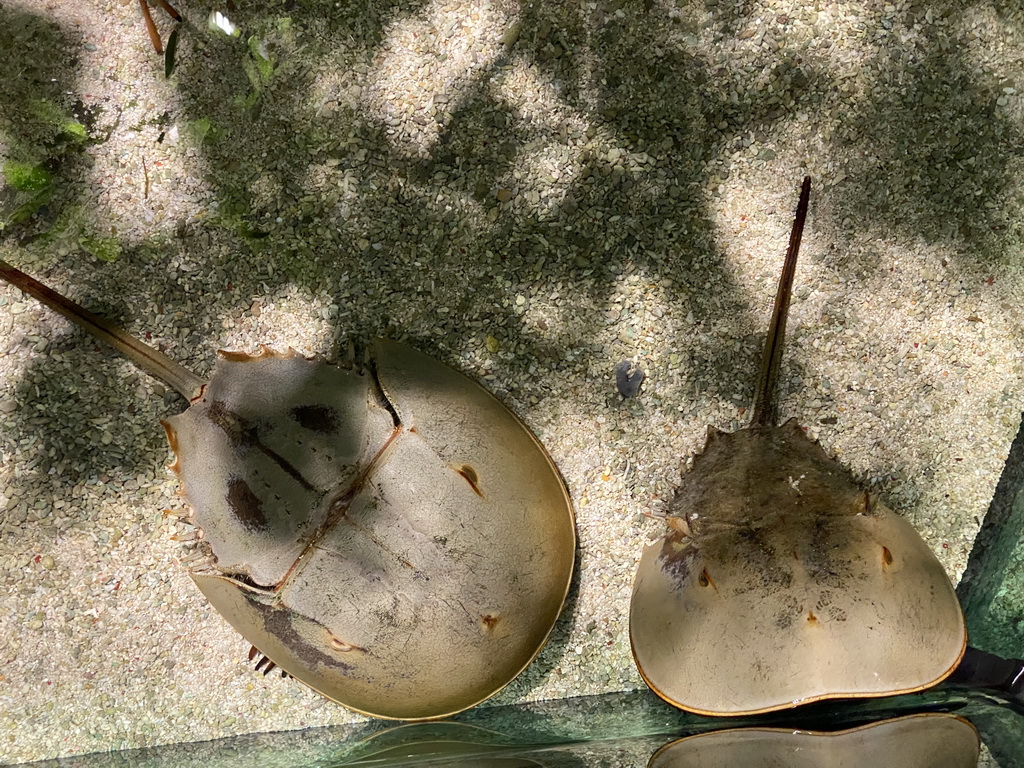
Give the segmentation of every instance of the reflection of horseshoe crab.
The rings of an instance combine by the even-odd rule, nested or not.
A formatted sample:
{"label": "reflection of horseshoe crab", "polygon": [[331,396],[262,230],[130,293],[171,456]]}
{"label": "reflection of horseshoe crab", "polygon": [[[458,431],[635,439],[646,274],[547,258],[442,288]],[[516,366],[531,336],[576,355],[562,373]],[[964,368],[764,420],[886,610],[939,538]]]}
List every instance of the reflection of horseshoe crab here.
{"label": "reflection of horseshoe crab", "polygon": [[943,713],[925,713],[891,719],[837,732],[806,731],[777,728],[747,728],[723,730],[680,739],[659,749],[648,762],[648,768],[724,768],[738,765],[753,766],[784,765],[790,768],[827,768],[832,767],[890,765],[905,768],[976,768],[980,752],[980,739],[974,726],[960,717]]}
{"label": "reflection of horseshoe crab", "polygon": [[[530,757],[523,753],[534,753],[534,749],[505,734],[475,725],[453,722],[429,722],[401,725],[378,732],[356,744],[341,762],[333,764],[338,768],[355,765],[376,765],[418,763],[437,764],[433,761],[443,761],[445,765],[471,764],[475,768],[543,768],[544,763]],[[564,755],[559,755],[559,768],[570,766]],[[535,749],[550,749],[553,745],[537,745]]]}

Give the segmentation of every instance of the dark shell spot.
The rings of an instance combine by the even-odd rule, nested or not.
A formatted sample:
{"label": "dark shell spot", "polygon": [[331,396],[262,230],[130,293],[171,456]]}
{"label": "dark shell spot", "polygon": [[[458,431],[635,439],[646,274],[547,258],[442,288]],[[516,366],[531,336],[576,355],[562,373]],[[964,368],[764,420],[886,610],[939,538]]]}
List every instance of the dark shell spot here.
{"label": "dark shell spot", "polygon": [[475,469],[470,464],[464,464],[455,468],[456,472],[462,476],[469,484],[475,493],[482,498],[484,496],[479,487],[479,478]]}
{"label": "dark shell spot", "polygon": [[659,557],[660,565],[663,572],[675,581],[677,585],[682,585],[689,575],[697,553],[695,548],[686,544],[682,534],[676,533],[665,537]]}
{"label": "dark shell spot", "polygon": [[717,587],[714,582],[711,578],[707,568],[704,568],[698,577],[698,581],[701,587],[705,587],[710,586],[714,587],[717,592]]}
{"label": "dark shell spot", "polygon": [[248,484],[240,478],[233,476],[228,480],[228,491],[226,499],[233,515],[248,529],[252,531],[263,531],[268,529],[268,522],[260,500],[252,491]]}
{"label": "dark shell spot", "polygon": [[312,484],[286,459],[263,442],[256,426],[243,417],[229,410],[223,401],[213,401],[207,409],[207,417],[219,428],[223,431],[240,456],[251,450],[258,450],[279,466],[287,474],[309,491],[315,490]]}
{"label": "dark shell spot", "polygon": [[779,629],[785,629],[789,627],[793,624],[794,618],[793,614],[786,612],[779,612],[776,616],[774,623],[775,627]]}
{"label": "dark shell spot", "polygon": [[342,662],[306,641],[294,627],[294,622],[305,622],[319,627],[327,631],[323,624],[297,614],[286,608],[282,609],[266,606],[250,598],[250,605],[258,611],[263,621],[265,632],[279,640],[301,663],[313,669],[321,665],[325,667],[347,672],[352,669],[352,665]]}
{"label": "dark shell spot", "polygon": [[802,605],[791,595],[780,595],[783,605],[776,615],[774,622],[775,627],[781,629],[785,629],[793,625],[797,618],[803,611]]}
{"label": "dark shell spot", "polygon": [[484,627],[488,631],[492,631],[501,619],[500,615],[491,613],[481,614],[481,621]]}
{"label": "dark shell spot", "polygon": [[893,557],[889,549],[883,546],[882,560],[883,564],[883,568],[892,564],[893,562]]}
{"label": "dark shell spot", "polygon": [[831,605],[828,609],[829,618],[839,622],[846,621],[848,617],[846,612],[837,606]]}
{"label": "dark shell spot", "polygon": [[809,611],[807,619],[808,624],[812,625],[816,625],[820,622],[817,617],[813,611]]}
{"label": "dark shell spot", "polygon": [[334,433],[339,429],[340,417],[336,410],[329,406],[319,405],[309,405],[297,406],[291,409],[290,414],[299,425],[305,429],[324,434]]}

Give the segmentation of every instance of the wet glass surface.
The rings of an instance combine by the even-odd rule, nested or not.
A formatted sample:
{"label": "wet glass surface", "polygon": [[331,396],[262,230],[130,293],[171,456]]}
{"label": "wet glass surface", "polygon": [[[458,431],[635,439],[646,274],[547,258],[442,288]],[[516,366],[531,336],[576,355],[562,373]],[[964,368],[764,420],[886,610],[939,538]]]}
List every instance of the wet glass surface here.
{"label": "wet glass surface", "polygon": [[[478,708],[448,721],[400,725],[383,722],[267,734],[34,763],[38,768],[118,768],[122,766],[223,768],[245,764],[284,768],[340,768],[344,766],[491,766],[495,768],[661,768],[681,766],[756,765],[819,766],[856,764],[873,765],[881,753],[905,768],[972,768],[976,765],[1015,768],[1024,756],[1024,704],[962,687],[943,686],[930,692],[871,701],[828,703],[758,718],[705,718],[675,710],[645,690],[508,707]],[[913,740],[916,746],[906,756],[892,751]],[[770,757],[781,762],[756,762]],[[894,739],[891,728],[902,729]]]}

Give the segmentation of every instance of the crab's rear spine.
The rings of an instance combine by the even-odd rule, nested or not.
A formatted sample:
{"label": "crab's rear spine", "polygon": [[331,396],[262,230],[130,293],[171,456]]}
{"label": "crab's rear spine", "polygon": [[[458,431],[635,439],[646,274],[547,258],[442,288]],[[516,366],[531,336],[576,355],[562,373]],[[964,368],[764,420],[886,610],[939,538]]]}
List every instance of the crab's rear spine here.
{"label": "crab's rear spine", "polygon": [[807,213],[811,183],[811,179],[808,175],[803,181],[785,261],[779,282],[772,316],[764,348],[760,373],[753,403],[753,415],[750,426],[771,426],[775,420],[775,395],[785,333],[788,312],[799,249]]}

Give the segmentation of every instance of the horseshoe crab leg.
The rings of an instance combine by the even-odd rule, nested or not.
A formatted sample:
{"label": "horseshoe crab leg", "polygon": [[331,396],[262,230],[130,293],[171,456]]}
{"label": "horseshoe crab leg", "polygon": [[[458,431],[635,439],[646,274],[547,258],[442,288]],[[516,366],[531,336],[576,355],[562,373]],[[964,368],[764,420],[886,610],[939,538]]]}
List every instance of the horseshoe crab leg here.
{"label": "horseshoe crab leg", "polygon": [[190,401],[199,395],[204,381],[153,347],[146,344],[74,302],[57,293],[48,287],[0,259],[0,277],[73,322],[127,357],[138,366],[166,384]]}
{"label": "horseshoe crab leg", "polygon": [[762,359],[762,365],[753,406],[752,426],[772,426],[775,419],[775,392],[797,259],[808,208],[811,180],[810,176],[806,176],[803,181],[782,274],[780,279]]}

